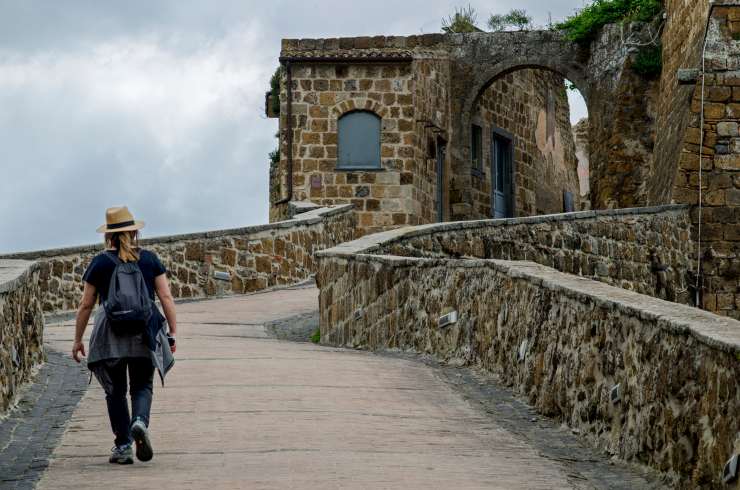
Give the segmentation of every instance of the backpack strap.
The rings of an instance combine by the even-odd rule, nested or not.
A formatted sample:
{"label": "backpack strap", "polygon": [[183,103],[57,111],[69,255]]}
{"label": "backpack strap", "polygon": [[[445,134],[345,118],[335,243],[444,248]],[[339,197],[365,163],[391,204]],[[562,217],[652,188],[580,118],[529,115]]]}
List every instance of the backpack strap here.
{"label": "backpack strap", "polygon": [[112,261],[113,261],[116,266],[117,266],[123,263],[115,252],[105,250],[104,255]]}

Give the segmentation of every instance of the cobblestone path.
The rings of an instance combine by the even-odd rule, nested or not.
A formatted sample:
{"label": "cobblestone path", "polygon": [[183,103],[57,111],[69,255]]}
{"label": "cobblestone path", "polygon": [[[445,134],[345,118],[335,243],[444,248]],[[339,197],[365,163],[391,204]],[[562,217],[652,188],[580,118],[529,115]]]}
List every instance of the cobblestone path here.
{"label": "cobblestone path", "polygon": [[[361,488],[384,489],[467,489],[642,488],[651,486],[628,469],[610,465],[578,443],[572,434],[544,423],[528,423],[537,417],[503,391],[500,403],[487,406],[477,399],[481,388],[460,389],[465,378],[414,359],[338,349],[274,339],[275,321],[284,318],[310,318],[317,304],[317,290],[311,286],[252,295],[177,305],[180,324],[178,360],[164,387],[156,385],[151,427],[155,456],[154,461],[121,467],[106,462],[112,442],[102,390],[95,382],[85,391],[37,487],[44,489],[122,488],[335,489]],[[52,347],[66,353],[71,347],[72,323],[48,326],[47,339]],[[494,389],[481,396],[498,396]],[[466,385],[477,385],[481,381],[469,380]]]}

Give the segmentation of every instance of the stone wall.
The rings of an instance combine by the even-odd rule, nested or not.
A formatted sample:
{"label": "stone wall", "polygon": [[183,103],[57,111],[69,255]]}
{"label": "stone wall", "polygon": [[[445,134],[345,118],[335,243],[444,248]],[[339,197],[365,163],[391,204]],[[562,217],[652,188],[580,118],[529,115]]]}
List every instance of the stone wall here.
{"label": "stone wall", "polygon": [[450,118],[449,82],[453,73],[453,68],[448,57],[426,52],[425,56],[417,57],[413,62],[414,107],[417,121],[415,125],[416,139],[416,168],[404,175],[405,181],[412,180],[419,207],[419,219],[410,219],[409,224],[431,223],[448,219],[451,213],[449,208],[450,196],[450,181],[456,178],[450,166],[450,159],[445,155],[443,167],[443,185],[441,190],[442,202],[442,220],[437,213],[438,205],[437,164],[436,157],[438,144],[446,144],[449,140],[448,129]]}
{"label": "stone wall", "polygon": [[690,219],[688,206],[664,206],[653,208],[643,208],[607,211],[591,211],[513,219],[449,223],[425,226],[385,233],[382,244],[374,253],[408,257],[449,258],[471,257],[488,259],[529,260],[569,273],[585,277],[644,294],[690,305],[693,300],[688,287],[694,265],[691,260],[693,245],[689,238]]}
{"label": "stone wall", "polygon": [[[656,138],[661,132],[656,126],[656,111],[658,92],[658,81],[635,72],[633,65],[641,49],[650,48],[650,41],[655,39],[657,27],[647,23],[626,23],[605,26],[591,46],[593,54],[589,67],[592,74],[592,87],[589,102],[590,198],[593,209],[611,209],[649,205],[648,190],[653,184],[655,177],[653,157]],[[667,204],[668,199],[653,204]]]}
{"label": "stone wall", "polygon": [[473,219],[491,218],[491,133],[494,128],[505,130],[514,137],[514,194],[515,198],[514,215],[519,217],[564,212],[563,191],[572,192],[575,206],[579,209],[580,195],[577,180],[575,148],[570,122],[569,106],[563,77],[543,70],[525,69],[510,73],[496,80],[482,93],[477,102],[472,122],[482,128],[482,172],[475,172],[472,179]]}
{"label": "stone wall", "polygon": [[40,268],[31,262],[19,260],[0,260],[0,416],[7,410],[15,398],[21,385],[29,379],[35,366],[44,361],[43,342],[43,315],[41,307],[40,274]]}
{"label": "stone wall", "polygon": [[[317,271],[313,256],[316,251],[331,247],[354,238],[356,219],[350,204],[331,209],[323,208],[299,214],[294,219],[267,225],[156,238],[142,240],[140,245],[157,253],[167,269],[173,295],[177,298],[193,298],[258,291],[269,287],[299,282],[308,278]],[[103,249],[100,245],[6,255],[0,258],[28,259],[39,261],[38,277],[44,312],[73,311],[78,305],[83,287],[82,276],[91,259]],[[227,282],[213,277],[216,271],[227,272],[230,278]]]}
{"label": "stone wall", "polygon": [[[699,189],[701,181],[701,228],[699,224],[700,211],[696,208],[692,215],[694,240],[701,236],[701,264],[700,300],[703,308],[740,319],[740,129],[740,15],[740,6],[727,7],[718,4],[712,9],[708,24],[707,38],[703,141],[700,115],[702,106],[701,76],[697,83],[689,86],[689,96],[693,92],[693,99],[686,111],[680,111],[687,119],[687,127],[673,186],[673,201],[695,205],[699,203]],[[698,63],[682,67],[693,68],[701,65],[693,56],[685,62]],[[704,11],[695,8],[691,11],[695,17]],[[682,88],[677,91],[683,94],[686,89]]]}
{"label": "stone wall", "polygon": [[[699,68],[702,48],[710,5],[709,1],[664,0],[667,17],[662,36],[663,64],[657,110],[656,126],[660,129],[656,143],[655,156],[656,178],[649,191],[649,202],[654,203],[665,203],[670,201],[673,192],[672,185],[681,155],[682,147],[691,113],[691,101],[694,90],[692,86],[681,85],[678,80],[678,70],[685,68]],[[679,197],[676,202],[688,202]]]}
{"label": "stone wall", "polygon": [[[322,344],[369,349],[403,349],[429,354],[452,364],[472,364],[491,372],[522,395],[540,412],[555,418],[580,431],[597,446],[621,458],[650,466],[663,472],[674,488],[719,487],[722,464],[740,447],[740,335],[740,322],[689,307],[667,302],[564,273],[533,263],[492,260],[414,258],[375,254],[372,250],[384,250],[383,236],[375,235],[319,253],[320,323]],[[444,328],[438,327],[438,317],[453,310],[458,312],[458,322]],[[612,403],[610,393],[617,384],[621,400]]]}
{"label": "stone wall", "polygon": [[572,128],[573,132],[573,137],[576,149],[576,157],[578,161],[578,169],[579,189],[582,200],[582,209],[589,209],[590,205],[589,200],[590,189],[589,180],[589,165],[590,153],[588,132],[589,134],[589,119],[583,118]]}

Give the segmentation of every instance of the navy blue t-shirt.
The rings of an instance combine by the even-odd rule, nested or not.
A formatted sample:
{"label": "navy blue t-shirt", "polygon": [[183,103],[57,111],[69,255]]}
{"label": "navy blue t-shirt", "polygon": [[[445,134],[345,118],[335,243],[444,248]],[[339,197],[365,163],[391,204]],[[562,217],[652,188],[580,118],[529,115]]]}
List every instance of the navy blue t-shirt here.
{"label": "navy blue t-shirt", "polygon": [[[83,276],[83,280],[95,286],[100,304],[107,299],[109,284],[117,263],[111,257],[107,257],[105,252],[94,257]],[[139,259],[138,264],[149,292],[150,299],[154,300],[155,288],[155,278],[162,274],[166,273],[166,269],[157,256],[157,255],[150,251],[141,249],[139,252]]]}

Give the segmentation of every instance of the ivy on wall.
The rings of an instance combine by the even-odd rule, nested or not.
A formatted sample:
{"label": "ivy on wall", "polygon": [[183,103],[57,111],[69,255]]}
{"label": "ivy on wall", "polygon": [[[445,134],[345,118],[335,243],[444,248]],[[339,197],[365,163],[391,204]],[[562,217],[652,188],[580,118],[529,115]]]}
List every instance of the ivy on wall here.
{"label": "ivy on wall", "polygon": [[[270,82],[270,97],[269,102],[271,106],[270,108],[273,113],[279,115],[280,111],[280,84],[284,69],[281,64],[275,71],[271,77]],[[276,149],[268,153],[270,162],[272,166],[276,165],[280,160],[280,155],[279,144]],[[279,131],[274,137],[279,138]]]}
{"label": "ivy on wall", "polygon": [[647,79],[654,79],[659,77],[662,71],[662,47],[659,45],[653,46],[643,47],[637,54],[633,63],[632,68],[635,72]]}

